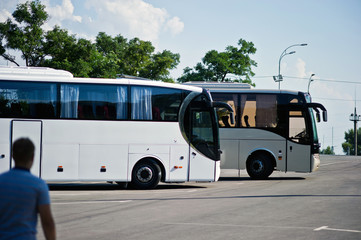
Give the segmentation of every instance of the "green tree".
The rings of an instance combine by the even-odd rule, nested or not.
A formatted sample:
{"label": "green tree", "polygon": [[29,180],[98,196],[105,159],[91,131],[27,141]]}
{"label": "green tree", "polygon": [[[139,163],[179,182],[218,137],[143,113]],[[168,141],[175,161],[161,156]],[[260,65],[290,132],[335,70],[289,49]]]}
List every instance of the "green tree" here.
{"label": "green tree", "polygon": [[25,61],[27,66],[43,66],[70,71],[74,76],[81,77],[99,77],[114,78],[119,74],[131,75],[165,81],[173,81],[169,76],[170,70],[175,68],[179,63],[180,54],[175,54],[167,50],[162,52],[154,53],[155,48],[150,41],[143,41],[138,38],[128,40],[120,35],[113,38],[102,32],[97,35],[95,43],[83,38],[77,39],[75,35],[70,35],[67,30],[61,28],[56,26],[50,31],[44,32],[41,27],[48,19],[49,17],[45,10],[45,6],[40,3],[40,0],[33,0],[35,1],[19,4],[13,14],[16,23],[9,19],[5,22],[0,24],[0,55],[19,66],[20,65],[13,56],[6,52],[9,49],[21,51],[22,57]]}
{"label": "green tree", "polygon": [[[179,82],[198,81],[208,81],[229,82],[233,81],[238,82],[245,82],[249,83],[253,85],[250,77],[254,76],[254,72],[252,70],[252,66],[257,66],[256,62],[250,58],[250,54],[255,54],[256,50],[253,43],[240,39],[238,42],[238,47],[230,46],[226,47],[225,52],[219,52],[215,50],[208,51],[202,60],[202,63],[197,63],[194,69],[188,67],[184,69],[183,75],[178,79]],[[237,79],[229,78],[229,74],[231,74]]]}
{"label": "green tree", "polygon": [[41,4],[39,0],[37,0],[30,2],[28,1],[22,4],[18,4],[16,9],[12,15],[16,21],[14,22],[10,19],[0,24],[0,40],[5,40],[5,44],[0,47],[1,56],[7,60],[10,61],[19,66],[19,64],[15,59],[15,57],[6,52],[6,49],[20,50],[22,54],[22,57],[25,61],[26,66],[38,66],[43,60],[45,56],[42,50],[42,46],[44,39],[44,32],[41,27],[48,19],[49,17],[45,10],[45,6]]}
{"label": "green tree", "polygon": [[[169,76],[169,70],[174,69],[179,63],[180,54],[175,54],[167,50],[162,52],[154,53],[155,48],[153,46],[150,41],[143,41],[137,38],[132,39],[128,41],[128,40],[120,35],[113,38],[101,32],[98,35],[96,39],[96,47],[98,52],[106,59],[104,62],[107,66],[113,70],[115,69],[118,74],[137,76],[156,80],[169,81],[173,81]],[[102,72],[103,68],[99,67],[98,72]]]}
{"label": "green tree", "polygon": [[53,68],[66,70],[72,72],[74,76],[81,77],[90,77],[93,70],[93,67],[97,54],[95,46],[88,40],[84,39],[76,39],[75,35],[69,35],[67,30],[61,29],[57,25],[52,30],[47,32],[45,36],[46,42],[44,42],[43,47],[44,52],[48,58],[44,60],[40,66],[52,67]]}
{"label": "green tree", "polygon": [[332,147],[328,146],[327,147],[327,148],[322,150],[320,153],[322,154],[331,155],[335,155],[335,154]]}
{"label": "green tree", "polygon": [[[342,146],[344,153],[352,155],[356,154],[355,153],[355,142],[354,131],[355,130],[351,129],[347,132],[345,132],[345,140],[346,140],[343,144],[342,142]],[[358,142],[357,151],[357,155],[361,155],[361,128],[358,128],[357,133],[357,144]]]}
{"label": "green tree", "polygon": [[162,51],[164,52],[159,52],[151,56],[151,60],[149,64],[139,72],[139,76],[151,79],[160,80],[166,82],[175,82],[168,76],[170,75],[170,71],[169,70],[176,68],[176,67],[179,63],[180,56],[179,54],[175,54],[167,50]]}

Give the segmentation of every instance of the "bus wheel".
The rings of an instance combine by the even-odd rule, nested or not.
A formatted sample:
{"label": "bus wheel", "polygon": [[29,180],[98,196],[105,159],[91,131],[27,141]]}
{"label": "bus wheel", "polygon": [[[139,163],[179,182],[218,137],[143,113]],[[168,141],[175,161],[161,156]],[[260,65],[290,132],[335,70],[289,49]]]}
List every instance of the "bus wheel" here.
{"label": "bus wheel", "polygon": [[136,189],[151,189],[155,188],[158,184],[161,178],[161,170],[159,166],[155,161],[151,160],[146,160],[140,162],[136,164],[134,168],[133,167],[132,176],[131,187],[135,188]]}
{"label": "bus wheel", "polygon": [[247,162],[247,172],[252,179],[267,179],[269,175],[271,175],[273,171],[273,168],[271,159],[267,156],[263,154],[256,154],[258,155],[251,156],[249,160]]}

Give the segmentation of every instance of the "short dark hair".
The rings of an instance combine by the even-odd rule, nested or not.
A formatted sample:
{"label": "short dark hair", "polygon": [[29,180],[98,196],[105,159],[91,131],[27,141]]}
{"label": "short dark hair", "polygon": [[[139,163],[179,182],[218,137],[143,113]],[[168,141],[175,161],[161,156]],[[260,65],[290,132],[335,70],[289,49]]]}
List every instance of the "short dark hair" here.
{"label": "short dark hair", "polygon": [[12,155],[15,162],[24,163],[26,163],[32,160],[34,156],[35,147],[32,141],[28,138],[19,138],[13,143],[12,150]]}

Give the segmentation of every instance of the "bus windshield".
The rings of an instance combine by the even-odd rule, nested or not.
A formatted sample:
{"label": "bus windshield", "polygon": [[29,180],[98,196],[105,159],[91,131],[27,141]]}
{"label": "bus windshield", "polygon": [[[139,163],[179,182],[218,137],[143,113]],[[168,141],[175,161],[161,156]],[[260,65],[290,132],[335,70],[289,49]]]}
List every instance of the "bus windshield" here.
{"label": "bus windshield", "polygon": [[312,129],[313,135],[313,143],[318,144],[318,135],[317,130],[316,123],[314,115],[313,110],[312,108],[309,108],[309,112],[311,120]]}
{"label": "bus windshield", "polygon": [[187,109],[184,117],[184,121],[179,122],[181,123],[184,122],[184,132],[186,137],[190,142],[192,146],[204,155],[209,158],[213,160],[220,160],[218,130],[217,123],[216,125],[215,111],[211,106],[207,106],[207,102],[205,99],[205,95],[200,95],[193,100],[189,105]]}

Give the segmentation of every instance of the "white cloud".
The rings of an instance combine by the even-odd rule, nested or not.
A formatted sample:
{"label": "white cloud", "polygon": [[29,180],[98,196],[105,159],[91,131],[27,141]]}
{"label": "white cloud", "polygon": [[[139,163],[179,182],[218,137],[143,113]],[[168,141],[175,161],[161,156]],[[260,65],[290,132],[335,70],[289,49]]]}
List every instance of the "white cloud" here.
{"label": "white cloud", "polygon": [[45,1],[42,3],[46,6],[46,10],[50,17],[50,21],[46,24],[45,28],[48,29],[52,28],[55,24],[56,25],[62,26],[61,22],[65,20],[69,20],[73,22],[81,23],[82,22],[82,18],[83,17],[74,15],[74,7],[71,0],[62,0],[62,4],[61,5],[51,6],[49,2],[49,0]]}
{"label": "white cloud", "polygon": [[302,59],[298,58],[297,60],[296,67],[296,76],[300,78],[303,78],[308,76],[308,74],[306,72],[306,64]]}
{"label": "white cloud", "polygon": [[178,34],[182,32],[184,28],[184,24],[178,17],[174,17],[168,21],[167,22],[165,28],[165,29],[170,31],[173,36]]}
{"label": "white cloud", "polygon": [[184,25],[178,17],[171,18],[166,10],[162,8],[157,8],[152,5],[141,0],[105,0],[101,1],[95,0],[87,0],[86,4],[87,8],[96,12],[97,16],[92,17],[93,22],[93,26],[98,32],[103,31],[111,35],[121,34],[132,38],[137,37],[143,40],[153,41],[157,40],[162,30],[169,31],[173,34],[179,34],[183,29]]}
{"label": "white cloud", "polygon": [[12,14],[8,11],[6,9],[2,9],[1,11],[0,9],[0,22],[5,22],[8,18],[12,18]]}

